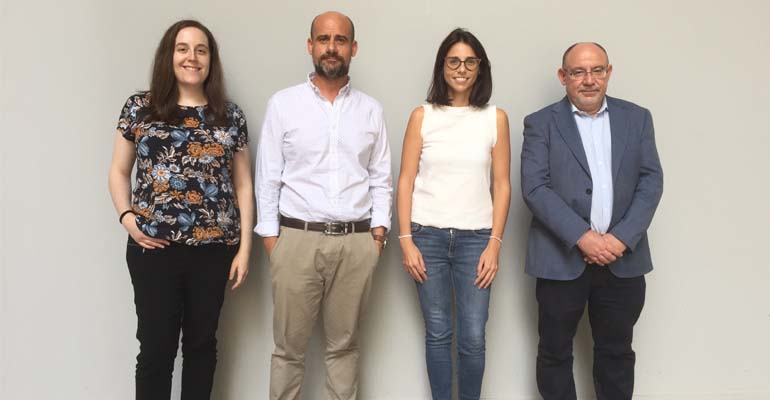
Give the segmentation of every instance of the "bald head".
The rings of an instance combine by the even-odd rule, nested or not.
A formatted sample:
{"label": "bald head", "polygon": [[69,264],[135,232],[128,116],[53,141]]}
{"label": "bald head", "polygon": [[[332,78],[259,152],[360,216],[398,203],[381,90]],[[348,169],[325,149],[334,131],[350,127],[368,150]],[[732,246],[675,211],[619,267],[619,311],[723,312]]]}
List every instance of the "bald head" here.
{"label": "bald head", "polygon": [[609,62],[607,53],[603,46],[595,42],[579,42],[574,44],[567,48],[563,55],[562,62],[562,68],[566,68],[568,56],[575,50],[579,51],[580,50],[593,49],[601,51],[606,59],[606,64],[610,63]]}
{"label": "bald head", "polygon": [[322,24],[330,19],[345,20],[348,25],[349,23],[349,37],[351,41],[355,41],[355,30],[353,22],[349,17],[341,13],[333,11],[329,11],[318,15],[313,19],[311,23],[310,38],[313,38],[314,36],[317,24]]}

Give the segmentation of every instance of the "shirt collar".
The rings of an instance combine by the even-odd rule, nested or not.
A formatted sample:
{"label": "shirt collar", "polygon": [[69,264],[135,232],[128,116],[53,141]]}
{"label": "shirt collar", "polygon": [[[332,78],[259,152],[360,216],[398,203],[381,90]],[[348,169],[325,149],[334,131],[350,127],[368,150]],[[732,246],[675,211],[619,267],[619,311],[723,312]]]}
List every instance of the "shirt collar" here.
{"label": "shirt collar", "polygon": [[[573,114],[577,113],[578,115],[583,116],[590,116],[587,113],[580,110],[570,101],[571,109]],[[596,114],[596,116],[598,116],[604,112],[607,111],[607,99],[605,95],[602,105],[599,110]]]}
{"label": "shirt collar", "polygon": [[[320,91],[312,81],[312,79],[318,74],[315,72],[309,72],[307,79],[307,83],[316,95],[321,96]],[[351,80],[349,76],[347,83],[339,90],[338,95],[339,96],[347,95],[350,91],[350,84]]]}

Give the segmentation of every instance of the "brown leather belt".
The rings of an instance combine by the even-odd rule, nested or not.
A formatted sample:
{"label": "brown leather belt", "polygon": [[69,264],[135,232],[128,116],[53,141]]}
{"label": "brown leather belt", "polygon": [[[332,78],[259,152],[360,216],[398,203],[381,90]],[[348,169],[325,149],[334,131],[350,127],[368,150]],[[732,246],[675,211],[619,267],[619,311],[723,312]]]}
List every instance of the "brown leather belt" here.
{"label": "brown leather belt", "polygon": [[281,216],[279,225],[291,228],[317,232],[322,232],[327,235],[343,235],[351,233],[364,232],[368,232],[370,229],[370,225],[371,219],[353,222],[309,222],[298,219]]}

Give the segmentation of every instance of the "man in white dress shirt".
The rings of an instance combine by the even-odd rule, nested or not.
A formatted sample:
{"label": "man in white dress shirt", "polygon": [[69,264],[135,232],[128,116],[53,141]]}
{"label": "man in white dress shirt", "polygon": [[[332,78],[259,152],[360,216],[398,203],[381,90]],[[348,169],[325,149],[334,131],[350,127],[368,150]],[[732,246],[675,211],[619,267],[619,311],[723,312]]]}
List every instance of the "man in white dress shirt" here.
{"label": "man in white dress shirt", "polygon": [[263,239],[270,261],[274,307],[273,330],[275,345],[271,360],[270,399],[299,399],[303,379],[305,352],[319,312],[323,315],[326,344],[326,389],[328,399],[356,399],[358,386],[359,322],[367,303],[371,281],[391,220],[392,186],[390,155],[382,107],[377,101],[351,87],[348,72],[351,59],[357,52],[353,22],[346,16],[333,11],[316,16],[311,25],[311,35],[306,44],[315,68],[304,83],[277,92],[268,102],[257,159],[256,189],[258,205],[258,223],[255,230]]}

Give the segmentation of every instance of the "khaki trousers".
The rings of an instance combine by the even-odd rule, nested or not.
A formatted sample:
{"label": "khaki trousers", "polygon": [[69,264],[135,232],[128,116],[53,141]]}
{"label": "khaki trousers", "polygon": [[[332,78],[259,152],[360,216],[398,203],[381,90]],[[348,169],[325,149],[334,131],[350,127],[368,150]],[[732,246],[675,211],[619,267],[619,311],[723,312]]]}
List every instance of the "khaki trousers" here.
{"label": "khaki trousers", "polygon": [[275,348],[271,358],[270,400],[299,400],[304,371],[305,354],[319,311],[323,314],[326,349],[325,357],[327,398],[331,400],[356,399],[358,386],[359,324],[368,300],[372,278],[379,256],[377,245],[369,232],[356,233],[338,236],[289,228],[281,227],[279,238],[270,256],[270,267],[274,307],[273,328]]}

